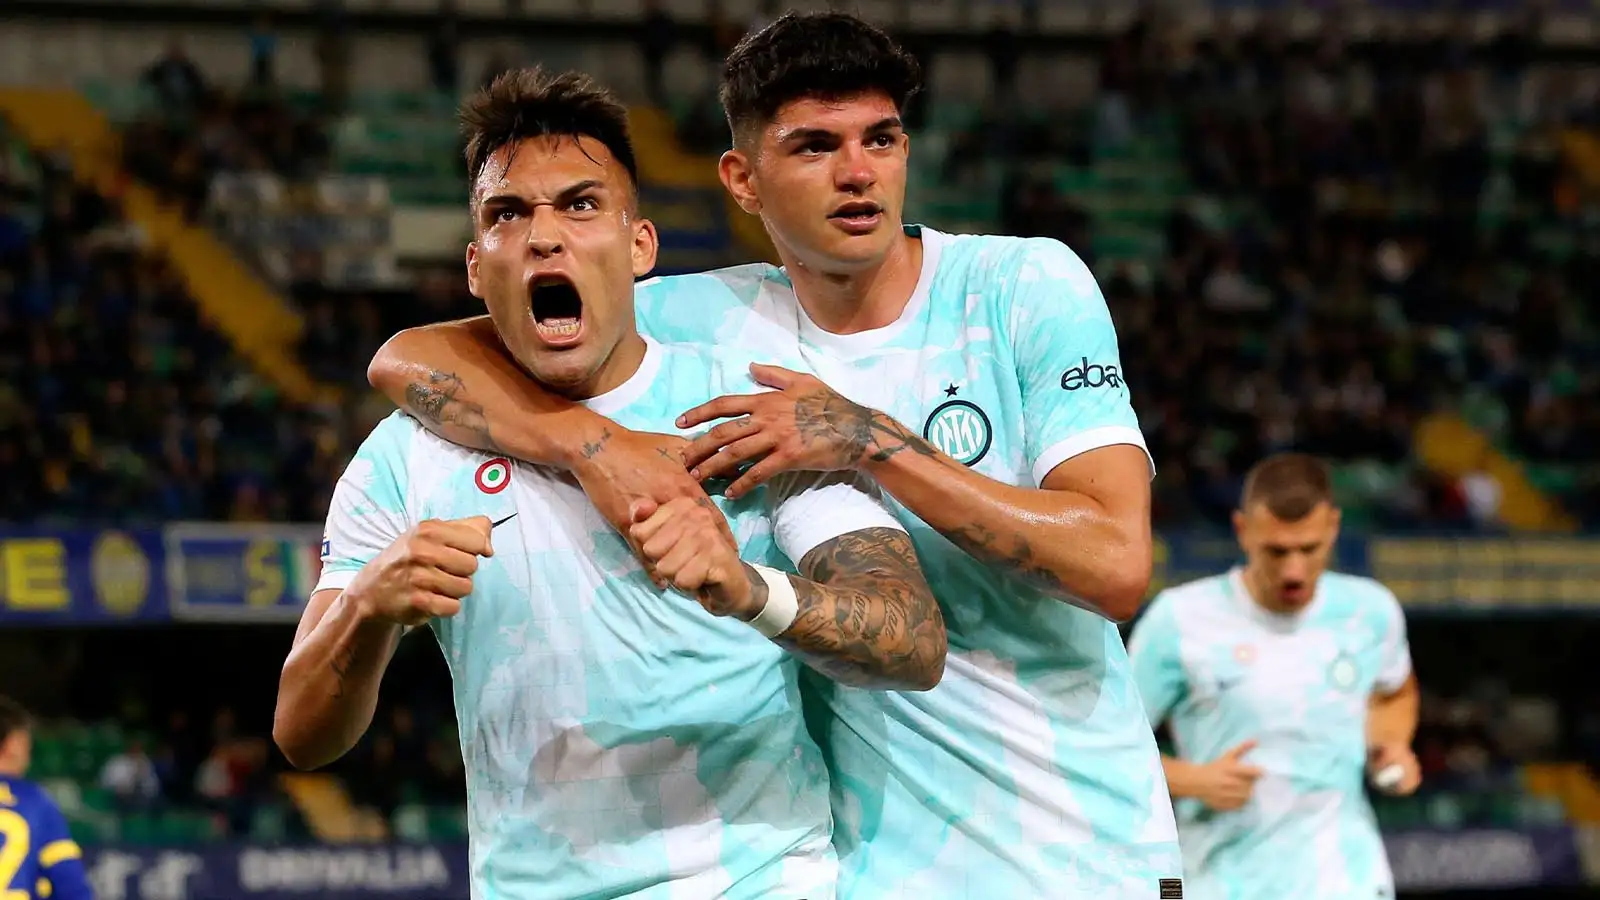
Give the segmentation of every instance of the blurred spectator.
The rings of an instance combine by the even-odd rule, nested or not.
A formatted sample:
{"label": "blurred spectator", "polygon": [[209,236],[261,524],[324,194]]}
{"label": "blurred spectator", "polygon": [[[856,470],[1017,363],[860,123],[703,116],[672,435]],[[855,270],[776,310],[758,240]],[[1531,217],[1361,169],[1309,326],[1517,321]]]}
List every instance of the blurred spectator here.
{"label": "blurred spectator", "polygon": [[144,80],[155,92],[165,106],[171,109],[189,109],[199,104],[206,92],[205,81],[199,69],[188,56],[180,41],[174,39],[163,56],[154,62],[144,73]]}
{"label": "blurred spectator", "polygon": [[254,20],[249,31],[249,39],[251,58],[251,86],[259,90],[270,89],[276,85],[276,59],[278,40],[270,14],[263,13]]}
{"label": "blurred spectator", "polygon": [[98,781],[102,787],[111,793],[119,808],[125,812],[145,809],[155,804],[161,797],[161,785],[154,762],[147,754],[142,741],[136,739],[129,742],[124,751],[110,758],[105,764]]}

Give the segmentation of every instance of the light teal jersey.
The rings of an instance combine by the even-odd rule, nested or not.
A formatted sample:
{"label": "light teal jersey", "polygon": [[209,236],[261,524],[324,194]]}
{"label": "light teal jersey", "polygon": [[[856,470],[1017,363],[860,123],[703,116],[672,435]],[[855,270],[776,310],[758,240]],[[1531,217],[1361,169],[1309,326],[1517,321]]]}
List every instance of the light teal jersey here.
{"label": "light teal jersey", "polygon": [[1244,760],[1263,769],[1250,801],[1237,812],[1215,813],[1191,798],[1179,802],[1178,813],[1190,897],[1200,900],[1377,900],[1394,896],[1391,872],[1363,786],[1367,749],[1365,730],[1369,698],[1374,692],[1391,693],[1404,685],[1412,673],[1403,615],[1392,593],[1371,579],[1332,573],[1322,575],[1311,603],[1297,615],[1275,615],[1253,602],[1237,570],[1163,591],[1136,625],[1129,644],[1135,671],[1152,726],[1168,721],[1180,758],[1206,762],[1249,739],[1260,743]]}
{"label": "light teal jersey", "polygon": [[[891,505],[908,529],[944,614],[951,644],[943,682],[928,693],[875,692],[821,684],[822,733],[832,775],[841,896],[847,900],[984,900],[1029,897],[1155,900],[1175,893],[1181,868],[1174,821],[1156,749],[1116,626],[972,559],[901,506]],[[804,367],[850,399],[885,411],[976,471],[1003,483],[1034,488],[1060,462],[1103,446],[1144,444],[1122,375],[1113,323],[1093,277],[1074,253],[1052,240],[946,235],[922,228],[922,276],[904,313],[888,327],[849,336],[825,333],[804,314],[783,271],[759,264],[644,282],[636,293],[641,328],[661,340],[708,344],[764,363],[799,354]]]}
{"label": "light teal jersey", "polygon": [[[797,662],[739,620],[711,616],[689,597],[659,591],[569,475],[447,444],[398,413],[377,426],[336,487],[328,522],[320,589],[344,589],[359,569],[420,520],[490,516],[494,556],[483,560],[459,615],[431,623],[450,668],[467,776],[474,900],[773,898],[807,900],[832,897],[836,875],[824,764],[800,713]],[[748,560],[782,568],[825,540],[866,527],[900,527],[871,491],[844,478],[806,475],[733,503],[718,500]],[[628,382],[588,404],[627,427],[670,434],[680,411],[722,393],[755,389],[744,367],[719,367],[705,350],[650,344],[643,365]]]}

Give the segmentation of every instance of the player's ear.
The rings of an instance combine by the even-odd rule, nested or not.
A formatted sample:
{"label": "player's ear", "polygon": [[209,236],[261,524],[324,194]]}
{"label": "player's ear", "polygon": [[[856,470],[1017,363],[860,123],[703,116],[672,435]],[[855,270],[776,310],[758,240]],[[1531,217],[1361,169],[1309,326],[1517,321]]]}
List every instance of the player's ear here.
{"label": "player's ear", "polygon": [[467,245],[465,257],[469,291],[475,298],[484,299],[483,295],[480,291],[479,281],[478,246],[476,241],[472,241]]}
{"label": "player's ear", "polygon": [[1246,528],[1246,518],[1242,510],[1235,509],[1230,517],[1235,534],[1242,544]]}
{"label": "player's ear", "polygon": [[1331,508],[1330,523],[1330,544],[1337,539],[1339,533],[1342,520],[1342,512],[1340,508],[1335,506]]}
{"label": "player's ear", "polygon": [[752,215],[759,215],[762,206],[752,184],[754,174],[750,159],[743,151],[736,147],[725,152],[719,160],[719,176],[726,189],[743,211]]}
{"label": "player's ear", "polygon": [[633,274],[637,278],[648,274],[656,264],[659,248],[659,239],[657,231],[652,221],[641,217],[635,221],[632,255]]}

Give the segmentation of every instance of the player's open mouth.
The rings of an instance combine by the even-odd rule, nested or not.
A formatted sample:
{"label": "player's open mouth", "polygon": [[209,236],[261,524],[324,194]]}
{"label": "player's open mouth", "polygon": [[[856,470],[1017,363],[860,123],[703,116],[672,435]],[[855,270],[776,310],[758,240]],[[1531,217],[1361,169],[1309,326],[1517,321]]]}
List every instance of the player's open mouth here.
{"label": "player's open mouth", "polygon": [[565,275],[553,274],[534,278],[530,285],[530,306],[537,334],[545,344],[555,347],[567,346],[577,343],[582,333],[582,299],[577,289]]}
{"label": "player's open mouth", "polygon": [[866,234],[876,229],[882,220],[882,208],[878,204],[868,201],[854,201],[842,205],[832,212],[829,218],[843,230],[852,234]]}

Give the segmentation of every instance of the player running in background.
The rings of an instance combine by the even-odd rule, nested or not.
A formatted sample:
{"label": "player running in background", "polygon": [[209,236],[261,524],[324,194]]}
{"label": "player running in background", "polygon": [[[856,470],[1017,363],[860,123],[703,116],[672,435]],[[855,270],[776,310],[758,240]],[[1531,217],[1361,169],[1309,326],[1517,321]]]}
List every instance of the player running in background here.
{"label": "player running in background", "polygon": [[31,718],[21,704],[0,695],[0,898],[7,900],[92,900],[93,895],[86,876],[79,845],[70,837],[67,823],[52,799],[39,786],[25,779],[31,760]]}
{"label": "player running in background", "polygon": [[[1044,897],[1151,900],[1180,893],[1181,857],[1159,757],[1114,620],[1129,618],[1142,601],[1151,569],[1148,456],[1120,369],[1114,325],[1092,274],[1072,251],[1055,240],[951,235],[901,223],[910,143],[899,114],[921,83],[915,62],[881,31],[847,14],[787,15],[741,42],[725,63],[721,89],[735,144],[720,162],[723,183],[746,211],[761,216],[786,268],[761,264],[645,282],[635,291],[642,330],[663,341],[737,349],[764,363],[800,355],[807,373],[757,367],[756,378],[777,391],[721,398],[679,421],[687,426],[733,415],[689,447],[700,476],[724,477],[754,463],[729,489],[732,496],[783,469],[865,472],[893,496],[944,611],[951,646],[943,684],[927,693],[826,690],[825,749],[830,755],[842,895],[853,900]],[[447,438],[567,468],[621,528],[630,499],[694,493],[694,478],[643,451],[614,423],[553,399],[500,365],[492,327],[477,320],[416,330],[392,339],[370,370],[375,384]]]}
{"label": "player running in background", "polygon": [[[448,444],[397,412],[368,437],[336,487],[328,522],[323,571],[283,671],[274,735],[290,761],[301,767],[324,765],[350,749],[370,723],[382,674],[405,627],[429,624],[452,671],[468,788],[473,896],[498,898],[705,897],[824,900],[835,895],[826,774],[799,710],[797,659],[850,684],[920,690],[938,683],[945,653],[944,629],[905,532],[866,486],[816,472],[719,506],[682,499],[636,506],[627,534],[647,563],[644,570],[566,474]],[[468,285],[486,303],[508,357],[547,388],[643,432],[671,431],[676,414],[720,391],[752,386],[744,363],[724,367],[707,349],[663,346],[638,335],[631,287],[655,262],[655,228],[637,214],[636,169],[623,106],[583,76],[525,70],[500,77],[464,107],[476,235],[467,252]],[[700,604],[653,588],[652,576],[696,598]],[[804,579],[776,571],[798,559]]]}
{"label": "player running in background", "polygon": [[1374,817],[1363,790],[1364,772],[1382,789],[1408,795],[1420,784],[1420,769],[1411,748],[1419,707],[1401,608],[1392,593],[1374,580],[1326,571],[1340,526],[1326,467],[1313,457],[1287,453],[1261,461],[1247,476],[1234,526],[1247,560],[1242,568],[1163,591],[1136,625],[1129,644],[1135,671],[1152,726],[1168,721],[1179,756],[1164,759],[1171,793],[1180,800],[1179,820],[1191,899],[1204,900],[1343,900],[1393,897],[1392,877]]}

